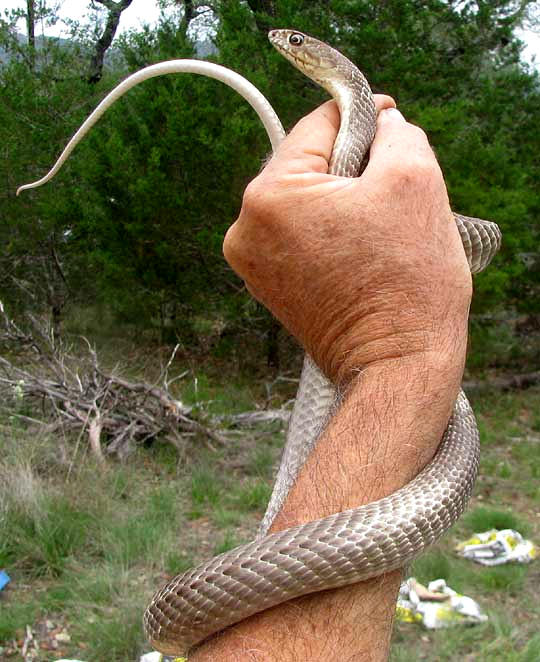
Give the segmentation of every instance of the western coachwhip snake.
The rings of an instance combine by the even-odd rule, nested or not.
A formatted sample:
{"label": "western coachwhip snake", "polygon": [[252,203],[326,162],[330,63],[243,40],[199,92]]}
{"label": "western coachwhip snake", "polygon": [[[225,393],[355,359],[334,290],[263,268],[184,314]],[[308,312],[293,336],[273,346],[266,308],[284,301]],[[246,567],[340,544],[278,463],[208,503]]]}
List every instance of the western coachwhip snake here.
{"label": "western coachwhip snake", "polygon": [[[459,394],[453,413],[434,459],[413,481],[385,499],[270,535],[266,534],[317,439],[336,398],[335,389],[307,356],[274,490],[257,539],[205,562],[170,581],[155,595],[144,616],[145,631],[153,646],[164,653],[182,654],[215,633],[255,613],[301,595],[358,582],[404,566],[443,534],[458,519],[471,493],[478,466],[479,453],[478,434],[472,410],[463,392]],[[361,173],[375,130],[376,113],[372,93],[364,76],[349,60],[326,44],[295,30],[271,30],[269,37],[273,45],[300,70],[329,91],[339,105],[342,124],[334,146],[329,173],[353,178]],[[19,191],[36,187],[51,179],[95,122],[126,91],[146,79],[168,73],[198,73],[221,80],[245,97],[260,116],[275,150],[285,134],[277,116],[264,96],[240,75],[216,64],[194,60],[176,60],[152,65],[128,77],[103,100],[75,134],[49,173],[38,181],[21,187]],[[483,270],[499,248],[501,237],[497,226],[484,220],[454,215],[472,273]]]}

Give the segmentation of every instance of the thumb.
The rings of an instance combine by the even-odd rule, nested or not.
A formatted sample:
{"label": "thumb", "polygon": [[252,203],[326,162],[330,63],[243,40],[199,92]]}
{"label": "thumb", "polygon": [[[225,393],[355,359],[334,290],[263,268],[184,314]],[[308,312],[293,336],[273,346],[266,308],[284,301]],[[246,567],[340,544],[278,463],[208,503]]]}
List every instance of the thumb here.
{"label": "thumb", "polygon": [[333,101],[328,101],[300,120],[282,142],[274,154],[266,169],[270,171],[278,171],[282,173],[294,174],[310,172],[326,173],[334,144],[340,125],[340,116],[337,104]]}
{"label": "thumb", "polygon": [[[340,125],[340,115],[338,107],[335,101],[331,100],[323,104],[299,121],[279,146],[267,167],[271,172],[279,171],[281,173],[296,174],[310,172],[327,173],[334,144]],[[387,95],[377,94],[373,98],[378,112],[386,108],[395,107],[395,101]]]}

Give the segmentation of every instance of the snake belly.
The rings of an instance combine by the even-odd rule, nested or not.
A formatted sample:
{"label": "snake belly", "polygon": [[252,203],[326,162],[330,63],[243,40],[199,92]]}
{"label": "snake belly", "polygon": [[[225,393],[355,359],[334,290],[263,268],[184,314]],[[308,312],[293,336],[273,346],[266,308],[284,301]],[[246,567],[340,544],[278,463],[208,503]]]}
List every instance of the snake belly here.
{"label": "snake belly", "polygon": [[[257,539],[218,556],[174,578],[155,595],[144,616],[144,626],[148,639],[157,650],[167,654],[184,654],[211,635],[256,613],[301,595],[355,583],[404,566],[442,535],[462,513],[473,488],[479,460],[479,440],[474,415],[464,393],[460,393],[435,457],[413,481],[389,496],[372,503],[270,535],[266,534],[324,426],[336,401],[335,389],[310,358],[306,357],[281,464],[272,496]],[[358,176],[363,169],[375,130],[376,112],[369,84],[356,66],[327,44],[293,30],[274,30],[269,34],[272,44],[300,70],[329,91],[338,104],[341,115],[341,127],[334,146],[329,172],[341,176]],[[499,248],[501,236],[497,225],[478,219],[454,215],[471,270],[474,274],[485,267]]]}

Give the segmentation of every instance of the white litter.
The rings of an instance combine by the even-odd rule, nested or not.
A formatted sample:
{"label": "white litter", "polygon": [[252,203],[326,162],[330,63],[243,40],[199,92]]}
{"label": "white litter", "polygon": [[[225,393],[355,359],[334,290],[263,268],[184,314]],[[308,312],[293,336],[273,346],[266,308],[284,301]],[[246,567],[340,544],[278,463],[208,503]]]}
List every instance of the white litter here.
{"label": "white litter", "polygon": [[429,629],[437,629],[460,625],[469,625],[481,623],[488,620],[488,616],[482,613],[480,606],[472,598],[458,593],[449,587],[443,579],[438,579],[429,583],[427,588],[412,577],[401,584],[396,609],[396,616],[399,621],[422,624]]}
{"label": "white litter", "polygon": [[510,562],[529,563],[538,556],[539,550],[531,541],[524,539],[520,533],[511,529],[498,530],[493,529],[482,533],[476,533],[469,539],[457,545],[455,551],[461,556],[487,566],[494,566]]}

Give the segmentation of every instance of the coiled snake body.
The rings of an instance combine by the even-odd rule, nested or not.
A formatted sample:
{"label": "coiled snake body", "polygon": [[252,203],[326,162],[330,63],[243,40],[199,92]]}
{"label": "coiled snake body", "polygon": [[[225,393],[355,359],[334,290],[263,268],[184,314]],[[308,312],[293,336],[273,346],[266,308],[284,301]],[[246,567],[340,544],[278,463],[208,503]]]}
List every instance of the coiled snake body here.
{"label": "coiled snake body", "polygon": [[[478,466],[479,451],[478,434],[472,411],[463,391],[459,395],[451,418],[434,459],[413,481],[385,499],[270,535],[265,535],[319,435],[335,399],[335,389],[307,356],[274,490],[257,539],[205,562],[170,581],[155,595],[144,616],[144,629],[153,646],[164,653],[182,654],[211,635],[258,612],[301,595],[358,582],[405,565],[443,534],[459,517],[471,493]],[[292,30],[272,30],[269,41],[294,65],[330,92],[340,107],[341,125],[334,147],[329,172],[343,177],[360,175],[375,131],[376,112],[369,84],[359,70],[340,53],[316,39]],[[39,181],[22,187],[18,191],[41,185],[53,177],[88,130],[115,101],[130,88],[148,78],[166,73],[191,72],[218,78],[241,93],[260,115],[275,149],[284,135],[281,123],[265,98],[247,81],[234,72],[214,64],[190,60],[176,60],[147,67],[126,79],[102,101],[73,137],[51,171]],[[472,273],[483,270],[498,249],[501,237],[497,225],[486,221],[454,215]]]}

